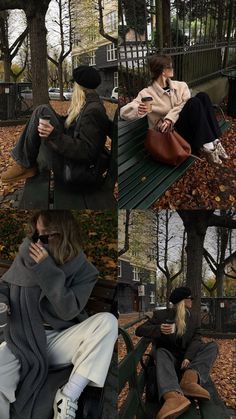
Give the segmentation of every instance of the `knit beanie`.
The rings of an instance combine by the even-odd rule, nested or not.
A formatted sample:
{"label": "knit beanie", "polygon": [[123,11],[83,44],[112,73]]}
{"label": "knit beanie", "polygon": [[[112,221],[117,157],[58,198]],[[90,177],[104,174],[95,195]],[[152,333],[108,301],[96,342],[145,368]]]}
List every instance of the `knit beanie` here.
{"label": "knit beanie", "polygon": [[178,287],[173,290],[169,298],[169,301],[174,304],[176,304],[183,300],[189,297],[191,297],[191,289],[187,287]]}
{"label": "knit beanie", "polygon": [[99,85],[101,82],[101,78],[99,72],[94,68],[90,66],[81,65],[73,70],[73,78],[75,82],[76,82],[83,87],[91,89],[96,89]]}

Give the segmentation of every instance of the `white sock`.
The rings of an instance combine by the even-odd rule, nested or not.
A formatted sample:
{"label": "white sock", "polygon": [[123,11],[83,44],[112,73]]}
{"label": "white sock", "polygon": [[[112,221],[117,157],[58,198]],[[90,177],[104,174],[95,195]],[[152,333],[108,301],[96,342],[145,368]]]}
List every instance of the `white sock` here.
{"label": "white sock", "polygon": [[204,148],[209,151],[213,151],[215,147],[213,142],[208,142],[210,143],[206,143],[203,145],[203,149]]}
{"label": "white sock", "polygon": [[82,392],[89,382],[90,380],[84,377],[79,374],[74,374],[69,380],[62,390],[63,394],[64,394],[72,400],[73,402],[79,398]]}

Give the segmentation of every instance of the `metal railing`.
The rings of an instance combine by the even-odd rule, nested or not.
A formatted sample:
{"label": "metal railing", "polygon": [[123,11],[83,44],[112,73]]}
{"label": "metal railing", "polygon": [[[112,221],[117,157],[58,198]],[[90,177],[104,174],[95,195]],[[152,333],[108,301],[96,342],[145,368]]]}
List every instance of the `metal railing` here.
{"label": "metal railing", "polygon": [[169,4],[160,0],[119,0],[119,79],[120,95],[130,99],[149,82],[149,76],[147,61],[148,57],[155,53],[170,54],[173,58],[175,69],[175,79],[184,80],[191,86],[219,75],[223,69],[231,68],[236,65],[236,4],[234,0],[213,0],[209,2],[202,0],[195,1],[179,0],[170,0]]}

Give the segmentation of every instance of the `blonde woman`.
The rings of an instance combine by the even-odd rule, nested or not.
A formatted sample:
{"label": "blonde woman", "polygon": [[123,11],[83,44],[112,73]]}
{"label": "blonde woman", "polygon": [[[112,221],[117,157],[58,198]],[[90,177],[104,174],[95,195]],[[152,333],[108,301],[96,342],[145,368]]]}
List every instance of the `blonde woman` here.
{"label": "blonde woman", "polygon": [[[174,304],[174,308],[169,310],[155,311],[152,318],[142,325],[137,328],[136,334],[153,340],[156,360],[156,370],[158,393],[159,399],[165,401],[157,416],[158,419],[176,418],[190,406],[189,398],[205,399],[210,400],[210,393],[203,387],[209,377],[210,370],[216,358],[218,350],[215,342],[204,344],[201,339],[197,319],[195,315],[191,312],[192,302],[191,290],[187,287],[180,287],[173,290],[170,296],[169,301]],[[179,383],[179,373],[182,373],[182,377]]]}
{"label": "blonde woman", "polygon": [[[37,159],[40,148],[42,151],[44,165],[54,170],[55,175],[69,182],[72,175],[68,168],[71,162],[81,169],[77,177],[81,176],[81,182],[85,181],[89,176],[90,168],[95,165],[104,147],[106,137],[110,132],[110,122],[108,118],[104,107],[95,89],[98,87],[101,82],[100,74],[95,68],[87,66],[80,66],[73,70],[74,88],[71,103],[67,117],[61,117],[55,113],[51,107],[46,105],[39,106],[33,113],[29,122],[25,128],[12,152],[14,163],[6,172],[2,174],[2,182],[7,183],[34,176],[37,172]],[[42,120],[46,118],[49,120]]]}
{"label": "blonde woman", "polygon": [[[99,313],[89,318],[84,309],[97,279],[98,271],[87,259],[81,248],[77,222],[69,211],[39,211],[33,217],[29,235],[25,238],[11,267],[3,276],[0,286],[0,302],[7,304],[9,311],[8,320],[4,330],[4,341],[0,346],[0,419],[33,419],[51,418],[54,409],[53,419],[71,419],[76,418],[77,402],[82,392],[87,385],[103,387],[109,367],[118,330],[116,318],[110,313]],[[60,368],[72,364],[72,371],[69,379],[62,382],[55,381],[53,390],[52,383],[47,381],[49,367]]]}

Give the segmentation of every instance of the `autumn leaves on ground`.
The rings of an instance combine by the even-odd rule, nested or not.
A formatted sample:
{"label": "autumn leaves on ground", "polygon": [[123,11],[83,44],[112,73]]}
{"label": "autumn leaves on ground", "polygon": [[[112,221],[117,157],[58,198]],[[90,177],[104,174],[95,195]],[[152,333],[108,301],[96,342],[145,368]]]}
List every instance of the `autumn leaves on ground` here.
{"label": "autumn leaves on ground", "polygon": [[[211,377],[216,387],[220,397],[228,408],[236,409],[236,387],[235,370],[234,365],[236,354],[236,339],[214,339],[217,343],[219,347],[219,353],[216,361],[212,370]],[[138,317],[136,313],[135,315],[122,315],[119,322],[121,326],[123,326]],[[119,361],[121,361],[126,354],[126,350],[125,343],[121,337],[119,340]],[[142,323],[141,322],[127,329],[132,338],[133,343],[136,345],[140,338],[135,335],[135,330],[138,325]],[[126,387],[120,395],[119,398],[119,406],[120,408],[127,396],[128,392],[128,387]],[[205,342],[213,339],[204,338]]]}

